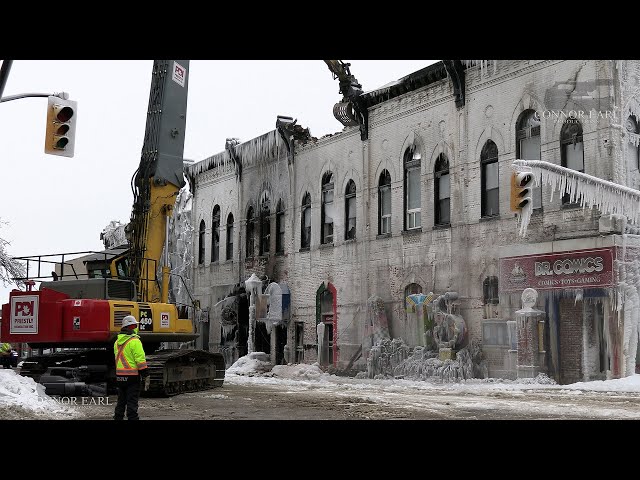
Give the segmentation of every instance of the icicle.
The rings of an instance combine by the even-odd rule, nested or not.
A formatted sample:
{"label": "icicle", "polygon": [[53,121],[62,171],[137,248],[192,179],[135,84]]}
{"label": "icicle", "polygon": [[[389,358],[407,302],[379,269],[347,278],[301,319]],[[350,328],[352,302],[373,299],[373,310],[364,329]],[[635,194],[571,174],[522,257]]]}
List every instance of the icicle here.
{"label": "icicle", "polygon": [[[629,219],[635,224],[640,223],[640,191],[598,178],[587,174],[546,162],[537,160],[515,160],[512,165],[517,172],[523,169],[531,169],[535,179],[541,177],[543,184],[551,186],[553,191],[557,189],[561,192],[568,192],[572,203],[580,199],[580,203],[583,208],[591,208],[596,207],[604,214],[617,214],[622,215]],[[520,231],[522,236],[526,234],[528,218],[523,215],[520,220],[522,222]]]}

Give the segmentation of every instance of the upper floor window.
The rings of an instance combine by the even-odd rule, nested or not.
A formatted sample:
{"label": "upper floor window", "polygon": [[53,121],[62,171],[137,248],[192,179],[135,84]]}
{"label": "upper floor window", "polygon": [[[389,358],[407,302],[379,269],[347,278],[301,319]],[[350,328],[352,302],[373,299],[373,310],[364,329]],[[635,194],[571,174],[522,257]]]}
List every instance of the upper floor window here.
{"label": "upper floor window", "polygon": [[321,220],[321,244],[328,244],[333,242],[333,232],[335,212],[334,205],[334,180],[332,172],[327,172],[323,175],[322,182]]}
{"label": "upper floor window", "polygon": [[436,225],[445,225],[450,224],[450,184],[449,161],[443,152],[437,158],[434,169],[434,192],[435,222]]}
{"label": "upper floor window", "polygon": [[233,257],[233,246],[234,238],[233,240],[234,232],[234,217],[230,212],[227,219],[226,236],[226,259],[230,261]]}
{"label": "upper floor window", "polygon": [[628,167],[634,169],[640,169],[640,132],[638,123],[634,116],[628,116],[626,123],[626,129],[628,140],[626,147]]}
{"label": "upper floor window", "polygon": [[404,192],[405,214],[405,230],[417,229],[421,227],[421,189],[420,191],[421,155],[415,146],[406,150],[404,156]]}
{"label": "upper floor window", "polygon": [[285,226],[284,215],[285,211],[284,206],[282,199],[280,199],[277,204],[276,213],[276,253],[284,253],[285,235]]}
{"label": "upper floor window", "polygon": [[345,217],[346,221],[345,238],[347,240],[356,238],[356,186],[354,180],[349,180],[345,193]]}
{"label": "upper floor window", "polygon": [[254,253],[254,237],[255,225],[254,210],[252,206],[250,206],[247,211],[246,224],[246,258],[253,257]]}
{"label": "upper floor window", "polygon": [[205,252],[205,232],[206,232],[204,220],[201,220],[199,228],[199,242],[198,244],[199,248],[198,253],[198,264],[204,264]]}
{"label": "upper floor window", "polygon": [[[575,118],[570,117],[564,122],[561,132],[561,163],[563,167],[569,168],[580,172],[584,172],[584,153],[583,134],[582,127],[579,121]],[[571,203],[570,194],[568,190],[563,193],[562,202],[563,205]],[[580,198],[576,197],[576,202],[580,203]]]}
{"label": "upper floor window", "polygon": [[[540,118],[535,110],[529,109],[521,113],[518,119],[516,127],[516,158],[527,160],[540,160],[541,143]],[[535,181],[531,192],[532,198],[532,204],[534,209],[542,208],[542,194],[541,179],[539,179],[539,186],[535,186]]]}
{"label": "upper floor window", "polygon": [[310,195],[307,191],[303,198],[301,209],[301,248],[309,248],[311,240],[311,199]]}
{"label": "upper floor window", "polygon": [[260,206],[260,255],[270,252],[270,213],[270,199],[268,192],[264,192],[261,199]]}
{"label": "upper floor window", "polygon": [[212,221],[212,252],[211,261],[215,262],[219,261],[219,244],[220,230],[220,209],[219,205],[216,205],[213,210]]}
{"label": "upper floor window", "polygon": [[499,215],[499,174],[498,151],[496,144],[491,140],[487,140],[481,151],[481,187],[482,191],[481,200],[481,217],[487,217]]}
{"label": "upper floor window", "polygon": [[380,176],[378,190],[378,203],[379,213],[378,224],[379,234],[387,234],[391,233],[391,180],[389,172],[385,168],[382,172]]}

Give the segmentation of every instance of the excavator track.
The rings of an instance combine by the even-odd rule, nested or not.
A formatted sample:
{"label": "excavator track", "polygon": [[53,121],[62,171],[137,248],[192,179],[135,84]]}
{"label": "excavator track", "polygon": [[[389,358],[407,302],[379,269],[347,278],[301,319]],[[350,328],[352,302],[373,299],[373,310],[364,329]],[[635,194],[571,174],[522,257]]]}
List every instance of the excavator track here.
{"label": "excavator track", "polygon": [[146,397],[155,396],[172,396],[187,392],[199,391],[222,387],[225,375],[225,363],[223,355],[219,353],[213,353],[201,350],[186,350],[161,350],[153,354],[146,355],[147,364],[151,379],[149,390],[142,392],[141,395]]}

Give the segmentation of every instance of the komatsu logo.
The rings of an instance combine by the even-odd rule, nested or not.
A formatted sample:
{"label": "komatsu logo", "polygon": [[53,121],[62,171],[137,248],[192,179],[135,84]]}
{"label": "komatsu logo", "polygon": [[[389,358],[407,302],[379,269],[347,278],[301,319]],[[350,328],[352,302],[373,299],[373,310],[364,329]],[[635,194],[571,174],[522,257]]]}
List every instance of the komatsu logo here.
{"label": "komatsu logo", "polygon": [[552,275],[567,275],[598,272],[604,271],[603,257],[583,257],[585,258],[571,259],[559,259],[552,263],[548,262],[535,262],[535,276]]}
{"label": "komatsu logo", "polygon": [[39,296],[25,296],[13,297],[11,304],[10,327],[10,334],[38,334],[38,306]]}

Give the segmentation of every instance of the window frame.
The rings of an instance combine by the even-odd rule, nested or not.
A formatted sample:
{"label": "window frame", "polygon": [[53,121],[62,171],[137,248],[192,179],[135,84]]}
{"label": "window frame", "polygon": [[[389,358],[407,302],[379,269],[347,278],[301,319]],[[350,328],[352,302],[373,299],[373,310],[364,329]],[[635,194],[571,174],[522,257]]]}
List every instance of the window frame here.
{"label": "window frame", "polygon": [[284,218],[285,212],[283,200],[279,199],[277,204],[276,211],[276,246],[275,246],[277,254],[283,254],[284,250],[286,227]]}
{"label": "window frame", "polygon": [[[500,191],[499,156],[499,151],[496,144],[490,139],[488,139],[482,148],[480,161],[481,165],[481,218],[490,218],[499,217],[500,213]],[[497,170],[497,177],[496,181],[497,187],[489,190],[486,188],[487,178],[487,167],[495,163],[496,164]],[[497,191],[497,198],[496,211],[490,215],[488,212],[488,192]],[[495,148],[495,156],[488,156],[494,152],[488,151],[492,148],[491,145]]]}
{"label": "window frame", "polygon": [[212,243],[211,262],[214,263],[219,262],[220,258],[220,220],[221,214],[219,205],[216,205],[213,210],[212,217]]}
{"label": "window frame", "polygon": [[[333,244],[335,219],[333,217],[331,222],[325,222],[327,205],[331,205],[335,213],[335,198],[334,177],[333,172],[329,171],[324,174],[322,179],[321,194],[321,245]],[[331,200],[329,201],[325,198],[331,195]],[[330,233],[326,231],[330,229]]]}
{"label": "window frame", "polygon": [[[569,117],[564,123],[561,130],[560,137],[561,161],[561,166],[583,173],[585,172],[584,144],[584,140],[582,124],[577,118]],[[579,170],[568,167],[568,154],[566,149],[570,145],[575,145],[582,142],[582,169]],[[580,197],[577,197],[576,202],[571,202],[570,199],[569,193],[563,193],[561,199],[561,205],[564,207],[575,207],[580,205]],[[571,132],[571,130],[578,130],[578,132]]]}
{"label": "window frame", "polygon": [[270,235],[271,225],[270,217],[271,213],[270,210],[271,204],[270,197],[266,191],[262,196],[260,204],[259,222],[260,232],[259,255],[268,255],[270,251],[270,247],[271,239]]}
{"label": "window frame", "polygon": [[253,206],[249,206],[247,211],[246,224],[245,233],[246,231],[245,250],[245,258],[253,258],[255,254],[255,218]]}
{"label": "window frame", "polygon": [[[312,225],[311,212],[311,197],[309,191],[304,193],[301,208],[301,239],[300,248],[304,250],[305,249],[309,249],[311,244]],[[308,213],[308,227],[305,227],[305,218]],[[305,230],[309,230],[308,231],[305,236]]]}
{"label": "window frame", "polygon": [[[404,231],[420,230],[422,228],[421,217],[421,155],[417,147],[410,147],[405,151],[403,160],[404,206]],[[418,174],[418,179],[417,186],[418,204],[418,208],[409,209],[409,197],[412,190],[410,190],[409,177],[412,174]],[[412,220],[414,226],[410,226]],[[418,217],[418,222],[415,221]]]}
{"label": "window frame", "polygon": [[[541,139],[541,129],[538,111],[532,109],[525,109],[520,115],[516,123],[516,159],[533,160],[537,159],[524,159],[522,156],[522,147],[521,142],[528,138],[538,137],[539,148],[537,161],[541,159],[541,148],[542,144]],[[540,201],[540,206],[532,208],[535,211],[540,211],[543,209],[542,194],[542,182],[540,177],[538,187],[534,185],[531,192],[533,201],[533,205],[535,205],[535,199],[536,191]],[[537,115],[537,125],[531,126],[527,126],[531,118],[535,119]]]}
{"label": "window frame", "polygon": [[206,225],[204,219],[200,221],[199,230],[198,238],[199,239],[198,262],[199,265],[204,265],[205,260],[206,236]]}
{"label": "window frame", "polygon": [[[356,186],[354,180],[350,179],[346,186],[345,193],[345,240],[356,240],[357,219]],[[349,217],[350,206],[352,202],[353,206],[353,217]],[[352,235],[350,234],[351,230],[349,228],[351,218],[353,218],[353,226]]]}
{"label": "window frame", "polygon": [[233,250],[234,218],[232,213],[229,213],[227,218],[226,231],[226,260],[233,260]]}
{"label": "window frame", "polygon": [[[440,153],[437,158],[434,169],[434,225],[439,226],[446,226],[451,224],[451,179],[449,165],[449,161],[447,157],[444,153]],[[444,199],[440,199],[440,178],[446,175],[448,177],[449,185],[449,196]],[[447,202],[447,213],[448,221],[442,221],[442,202],[446,200]]]}
{"label": "window frame", "polygon": [[[384,169],[381,173],[378,184],[378,235],[384,235],[391,234],[391,228],[392,210],[391,205],[392,201],[391,194],[391,177],[388,170]],[[387,194],[389,197],[389,214],[383,214],[384,199]],[[385,223],[388,227],[388,231],[385,231]]]}

